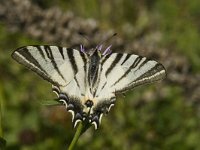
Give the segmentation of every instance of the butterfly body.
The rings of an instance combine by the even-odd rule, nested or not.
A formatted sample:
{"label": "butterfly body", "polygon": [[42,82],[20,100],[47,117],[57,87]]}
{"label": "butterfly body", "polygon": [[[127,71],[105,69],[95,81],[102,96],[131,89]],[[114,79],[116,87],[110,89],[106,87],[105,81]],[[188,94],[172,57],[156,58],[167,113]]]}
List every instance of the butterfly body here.
{"label": "butterfly body", "polygon": [[[102,71],[103,69],[101,64],[102,64],[103,55],[96,49],[91,55],[86,53],[85,57],[87,61],[88,62],[84,65],[82,70],[81,70],[76,74],[74,79],[66,86],[60,87],[55,87],[57,88],[59,92],[57,94],[59,95],[60,91],[64,92],[64,93],[72,93],[73,95],[68,94],[68,95],[65,94],[65,98],[62,98],[63,94],[61,96],[60,100],[66,102],[66,106],[71,105],[69,106],[74,106],[72,110],[73,120],[75,126],[79,121],[88,120],[95,125],[96,129],[99,125],[100,120],[103,113],[107,113],[109,109],[110,105],[114,104],[115,98],[115,93],[109,90],[108,85],[107,88],[101,84],[103,77],[106,81],[105,72],[106,71]],[[106,88],[105,89],[104,92],[103,90],[104,95],[100,94],[99,92],[101,88]],[[82,77],[82,82],[76,79],[81,79]],[[77,89],[83,89],[82,91]],[[83,82],[84,81],[89,81],[87,82]],[[105,81],[104,85],[107,82]],[[76,85],[77,87],[73,86]]]}
{"label": "butterfly body", "polygon": [[74,49],[55,46],[26,46],[17,49],[11,56],[17,61],[33,71],[52,84],[53,91],[57,94],[58,98],[66,107],[68,111],[72,113],[72,121],[75,127],[79,121],[87,120],[89,123],[94,124],[95,128],[98,128],[103,114],[108,113],[110,109],[114,104],[116,99],[116,94],[133,88],[139,85],[156,81],[165,78],[165,69],[161,64],[153,60],[150,60],[145,57],[132,54],[109,53],[103,53],[97,48],[89,52],[79,51]]}

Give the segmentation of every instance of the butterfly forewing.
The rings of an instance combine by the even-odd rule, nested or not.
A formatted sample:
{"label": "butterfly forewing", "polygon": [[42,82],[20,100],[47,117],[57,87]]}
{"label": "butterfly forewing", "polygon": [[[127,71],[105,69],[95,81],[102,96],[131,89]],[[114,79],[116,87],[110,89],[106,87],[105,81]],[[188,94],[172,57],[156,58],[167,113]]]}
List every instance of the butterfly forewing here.
{"label": "butterfly forewing", "polygon": [[74,79],[74,77],[78,71],[79,70],[83,68],[87,61],[88,60],[87,55],[76,50],[62,47],[54,46],[25,46],[27,47],[22,47],[17,49],[12,55],[13,58],[20,63],[24,65],[35,72],[39,75],[53,84],[60,86],[64,86],[68,84],[70,81]]}
{"label": "butterfly forewing", "polygon": [[123,92],[134,87],[139,85],[156,81],[164,78],[166,74],[165,71],[164,67],[159,63],[153,60],[150,60],[145,57],[139,56],[137,55],[113,53],[108,57],[102,58],[103,65],[103,69],[106,73],[105,74],[107,79],[107,83],[110,87],[112,90],[112,92],[117,92],[115,93]]}

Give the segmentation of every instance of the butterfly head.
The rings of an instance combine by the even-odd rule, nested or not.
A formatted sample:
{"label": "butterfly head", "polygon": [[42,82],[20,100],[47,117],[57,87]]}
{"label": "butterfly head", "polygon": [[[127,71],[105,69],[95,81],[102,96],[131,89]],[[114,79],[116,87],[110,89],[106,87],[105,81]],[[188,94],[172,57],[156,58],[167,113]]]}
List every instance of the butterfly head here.
{"label": "butterfly head", "polygon": [[[112,45],[111,45],[104,49],[103,47],[103,43],[107,42],[117,35],[117,33],[115,33],[113,34],[102,41],[95,47],[97,48],[94,48],[88,52],[87,53],[91,53],[90,57],[95,51],[99,51],[101,55],[106,55],[111,53],[111,49],[110,49]],[[90,40],[86,35],[85,37],[84,33],[80,32],[78,33],[83,36],[86,40],[90,42]],[[80,45],[80,51],[84,53],[86,53],[85,48],[84,49],[83,45]]]}
{"label": "butterfly head", "polygon": [[109,47],[103,48],[103,45],[101,44],[99,45],[98,45],[94,48],[93,48],[88,51],[86,51],[83,45],[80,45],[80,51],[84,53],[86,53],[90,56],[94,55],[94,53],[98,53],[99,56],[110,54],[112,52],[111,49],[112,45],[107,46]]}
{"label": "butterfly head", "polygon": [[111,53],[111,49],[112,45],[109,46],[103,50],[102,49],[103,45],[101,44],[102,45],[97,45],[96,48],[96,50],[100,52],[102,56],[103,55],[106,55]]}

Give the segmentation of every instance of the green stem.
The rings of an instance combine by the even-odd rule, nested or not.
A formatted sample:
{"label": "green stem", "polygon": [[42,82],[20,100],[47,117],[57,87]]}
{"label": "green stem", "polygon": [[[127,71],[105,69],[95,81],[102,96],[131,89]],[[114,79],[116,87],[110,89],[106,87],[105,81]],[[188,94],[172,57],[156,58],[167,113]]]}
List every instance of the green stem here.
{"label": "green stem", "polygon": [[84,129],[83,122],[80,122],[78,125],[76,132],[70,145],[68,149],[69,150],[73,150],[80,136],[83,132],[83,127]]}
{"label": "green stem", "polygon": [[3,137],[3,133],[2,124],[3,119],[2,121],[2,99],[0,97],[0,137]]}

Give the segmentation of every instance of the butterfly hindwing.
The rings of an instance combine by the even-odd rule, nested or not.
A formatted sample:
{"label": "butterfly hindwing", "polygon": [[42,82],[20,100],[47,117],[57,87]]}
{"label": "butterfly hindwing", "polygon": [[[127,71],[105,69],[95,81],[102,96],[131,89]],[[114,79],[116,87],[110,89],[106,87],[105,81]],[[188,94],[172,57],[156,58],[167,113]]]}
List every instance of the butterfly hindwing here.
{"label": "butterfly hindwing", "polygon": [[79,70],[83,68],[88,59],[86,54],[85,56],[85,54],[74,49],[67,48],[55,46],[27,46],[19,48],[12,54],[13,58],[20,63],[24,65],[28,68],[35,72],[39,75],[46,80],[47,80],[53,84],[60,86],[64,86],[68,84],[74,77]]}

